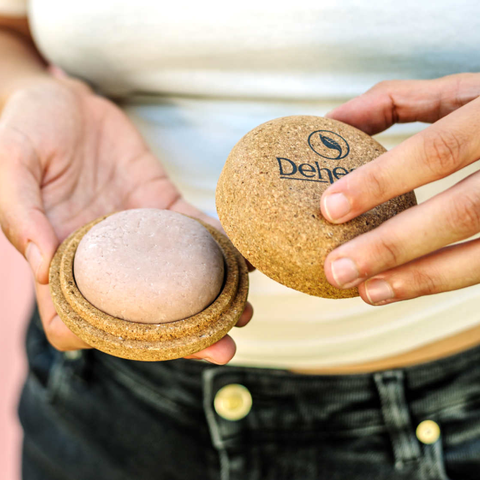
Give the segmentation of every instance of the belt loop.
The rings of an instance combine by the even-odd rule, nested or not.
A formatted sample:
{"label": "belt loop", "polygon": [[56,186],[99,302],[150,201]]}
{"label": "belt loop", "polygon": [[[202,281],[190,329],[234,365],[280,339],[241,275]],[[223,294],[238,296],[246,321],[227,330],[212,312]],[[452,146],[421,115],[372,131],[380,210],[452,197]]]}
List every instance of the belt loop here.
{"label": "belt loop", "polygon": [[399,470],[410,464],[419,462],[421,457],[421,451],[415,436],[408,407],[405,396],[404,385],[404,372],[401,370],[389,370],[375,373],[374,378],[380,397],[382,413],[392,443],[395,462],[395,468]]}
{"label": "belt loop", "polygon": [[220,472],[220,480],[229,480],[230,476],[230,461],[224,440],[223,440],[219,425],[215,414],[213,405],[214,401],[214,379],[221,367],[216,367],[214,368],[207,368],[202,372],[202,376],[204,395],[204,409],[212,440],[213,445],[217,450],[219,454]]}

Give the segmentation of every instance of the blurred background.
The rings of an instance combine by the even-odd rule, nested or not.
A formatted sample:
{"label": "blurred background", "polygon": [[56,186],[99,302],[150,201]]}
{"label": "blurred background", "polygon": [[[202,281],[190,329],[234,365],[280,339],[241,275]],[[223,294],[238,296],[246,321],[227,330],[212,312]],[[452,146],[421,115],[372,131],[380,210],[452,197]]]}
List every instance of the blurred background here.
{"label": "blurred background", "polygon": [[26,360],[23,345],[27,322],[33,303],[33,284],[29,266],[22,256],[10,245],[0,229],[0,480],[20,480],[20,456],[22,435],[16,412],[18,398],[26,371]]}

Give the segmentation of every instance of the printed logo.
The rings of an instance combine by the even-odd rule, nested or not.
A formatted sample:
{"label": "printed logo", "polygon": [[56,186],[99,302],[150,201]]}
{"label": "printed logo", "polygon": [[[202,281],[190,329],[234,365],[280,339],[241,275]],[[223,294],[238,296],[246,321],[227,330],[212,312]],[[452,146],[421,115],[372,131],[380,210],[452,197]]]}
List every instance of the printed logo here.
{"label": "printed logo", "polygon": [[350,150],[348,142],[342,137],[335,132],[324,130],[319,130],[311,133],[308,138],[308,143],[311,149],[318,155],[324,158],[335,160],[339,160],[344,158],[349,154]]}
{"label": "printed logo", "polygon": [[332,169],[320,166],[318,160],[313,165],[309,163],[298,163],[290,159],[282,157],[276,157],[278,163],[280,179],[284,179],[306,181],[332,184],[341,177],[346,175],[354,169],[347,170],[345,167],[338,166]]}

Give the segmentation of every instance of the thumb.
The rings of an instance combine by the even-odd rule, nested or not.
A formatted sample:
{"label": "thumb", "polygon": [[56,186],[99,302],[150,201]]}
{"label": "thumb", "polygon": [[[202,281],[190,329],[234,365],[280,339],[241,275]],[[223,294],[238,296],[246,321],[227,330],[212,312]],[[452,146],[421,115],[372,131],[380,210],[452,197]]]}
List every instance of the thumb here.
{"label": "thumb", "polygon": [[36,281],[41,284],[48,284],[48,278],[49,266],[59,242],[51,224],[44,211],[40,188],[42,174],[39,162],[37,169],[33,166],[27,167],[21,159],[5,158],[4,154],[0,152],[0,225],[7,238],[21,254],[25,256],[31,267]]}

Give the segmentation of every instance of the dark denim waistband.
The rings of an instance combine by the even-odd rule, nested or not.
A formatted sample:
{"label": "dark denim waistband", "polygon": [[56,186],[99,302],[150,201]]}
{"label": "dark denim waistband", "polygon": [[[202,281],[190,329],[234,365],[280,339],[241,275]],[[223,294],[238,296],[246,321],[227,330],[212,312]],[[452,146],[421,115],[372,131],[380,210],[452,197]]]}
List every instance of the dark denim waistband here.
{"label": "dark denim waistband", "polygon": [[412,415],[417,419],[429,418],[446,409],[459,407],[468,402],[480,399],[480,345],[464,352],[435,361],[409,367],[363,374],[345,375],[309,375],[293,373],[287,370],[234,366],[218,366],[196,361],[182,359],[158,363],[127,361],[96,352],[95,357],[124,379],[129,378],[133,383],[139,382],[154,392],[157,386],[165,393],[165,382],[171,385],[171,396],[182,395],[171,400],[188,408],[199,408],[198,397],[208,384],[214,395],[222,386],[233,383],[239,383],[247,387],[252,395],[255,406],[256,423],[262,424],[262,405],[267,416],[272,403],[282,405],[285,415],[277,419],[276,432],[283,429],[290,431],[292,427],[314,429],[318,432],[320,427],[328,426],[327,431],[334,429],[347,430],[384,428],[385,420],[382,411],[382,402],[388,402],[389,392],[397,389],[400,384],[404,402],[408,402]]}
{"label": "dark denim waistband", "polygon": [[[454,408],[480,399],[480,345],[465,351],[442,359],[408,367],[361,374],[337,375],[304,375],[280,369],[234,366],[218,366],[205,362],[181,359],[162,362],[146,362],[126,360],[108,355],[96,350],[85,350],[75,362],[80,369],[102,363],[121,382],[126,382],[137,392],[144,388],[154,394],[158,390],[173,396],[172,400],[188,409],[203,408],[197,404],[207,382],[214,391],[229,383],[239,383],[250,389],[258,413],[263,405],[274,403],[285,406],[291,405],[295,414],[288,415],[282,420],[289,428],[293,422],[300,428],[303,419],[310,429],[313,421],[328,421],[330,426],[341,425],[350,428],[373,428],[384,423],[382,416],[382,391],[386,392],[392,385],[400,385],[413,415],[419,418],[450,408]],[[44,338],[38,311],[34,311],[31,326]],[[310,403],[316,407],[309,414],[308,407]],[[172,389],[165,389],[165,385],[171,385]],[[303,408],[295,408],[301,402]]]}

